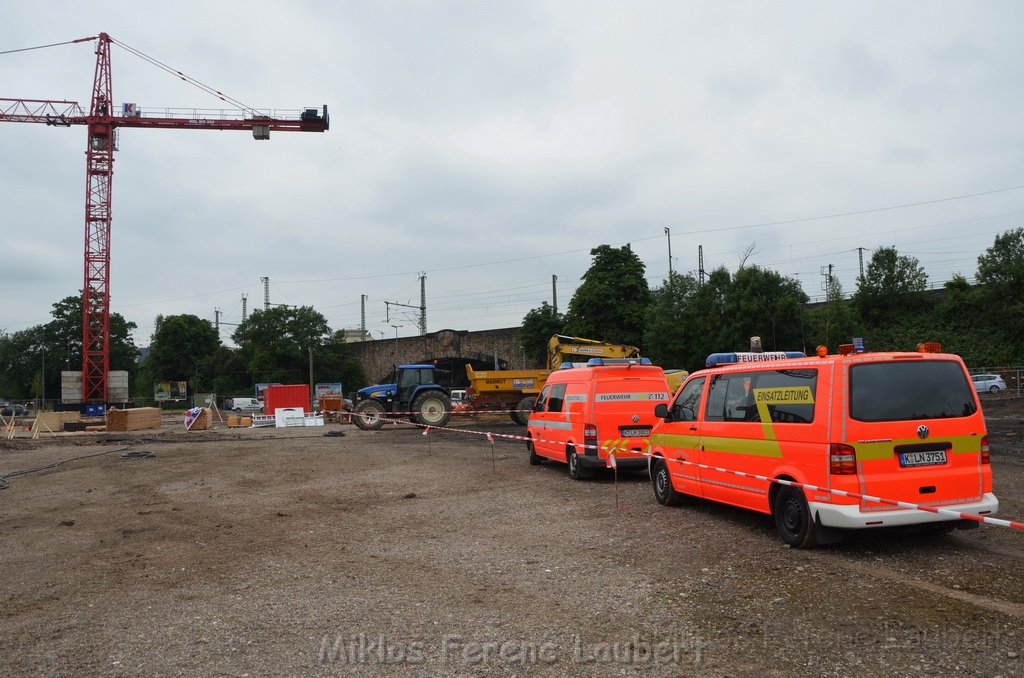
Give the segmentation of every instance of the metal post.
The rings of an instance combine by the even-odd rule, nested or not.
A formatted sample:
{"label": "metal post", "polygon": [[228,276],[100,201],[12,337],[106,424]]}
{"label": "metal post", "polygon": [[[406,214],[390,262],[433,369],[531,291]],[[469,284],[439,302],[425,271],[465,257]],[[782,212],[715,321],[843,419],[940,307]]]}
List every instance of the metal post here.
{"label": "metal post", "polygon": [[671,239],[670,228],[665,226],[664,231],[667,237],[668,249],[669,277],[671,278],[672,272],[673,272],[672,267]]}
{"label": "metal post", "polygon": [[557,290],[556,286],[557,280],[557,275],[552,274],[552,304],[555,315],[557,315],[558,310],[557,299]]}
{"label": "metal post", "polygon": [[309,364],[309,385],[310,389],[309,393],[310,401],[310,412],[314,411],[313,404],[314,396],[314,387],[313,364],[313,348],[308,346]]}
{"label": "metal post", "polygon": [[420,334],[422,336],[426,335],[427,331],[426,308],[425,283],[426,274],[424,271],[420,277],[421,296],[420,311],[420,320],[419,324]]}

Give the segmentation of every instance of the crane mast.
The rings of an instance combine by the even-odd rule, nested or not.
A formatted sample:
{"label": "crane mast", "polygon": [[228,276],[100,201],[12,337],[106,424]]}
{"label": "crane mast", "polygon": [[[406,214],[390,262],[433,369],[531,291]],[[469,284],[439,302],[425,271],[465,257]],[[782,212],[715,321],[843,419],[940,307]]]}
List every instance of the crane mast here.
{"label": "crane mast", "polygon": [[69,42],[97,41],[95,71],[89,113],[85,113],[77,102],[60,100],[0,99],[0,122],[40,123],[55,126],[87,125],[84,262],[82,326],[82,402],[107,403],[107,377],[110,367],[110,289],[111,192],[117,127],[177,129],[250,130],[256,140],[267,140],[271,131],[324,132],[329,129],[327,106],[322,109],[306,108],[296,117],[260,113],[250,108],[235,116],[222,114],[202,115],[193,110],[181,116],[168,111],[157,114],[145,113],[128,104],[118,113],[113,102],[110,45],[114,40],[106,33],[78,39]]}
{"label": "crane mast", "polygon": [[109,371],[109,275],[111,219],[111,193],[115,145],[114,126],[111,121],[112,91],[109,35],[101,32],[96,51],[97,56],[90,112],[87,118],[88,140],[86,155],[86,193],[83,294],[82,395],[84,402],[107,402],[107,375]]}

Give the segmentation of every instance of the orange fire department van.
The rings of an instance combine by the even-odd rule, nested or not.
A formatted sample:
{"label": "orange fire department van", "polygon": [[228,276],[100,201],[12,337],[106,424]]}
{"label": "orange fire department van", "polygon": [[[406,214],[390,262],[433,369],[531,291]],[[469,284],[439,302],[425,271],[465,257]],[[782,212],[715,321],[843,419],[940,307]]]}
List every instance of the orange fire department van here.
{"label": "orange fire department van", "polygon": [[570,477],[578,480],[587,470],[610,467],[613,458],[617,467],[624,469],[644,469],[647,465],[645,454],[652,426],[655,422],[654,404],[667,404],[670,396],[667,381],[662,368],[652,365],[649,360],[593,358],[585,365],[567,363],[549,376],[529,418],[527,432],[530,464],[535,465],[546,459],[567,463]]}
{"label": "orange fire department van", "polygon": [[[864,352],[861,340],[830,356],[822,346],[814,357],[782,353],[712,354],[706,363],[711,368],[692,373],[670,405],[655,407],[660,420],[652,432],[649,468],[656,500],[665,505],[677,503],[685,494],[772,514],[780,537],[793,547],[840,541],[842,529],[931,524],[929,530],[976,527],[978,522],[951,520],[948,516],[837,495],[835,490],[989,516],[999,508],[993,489],[987,432],[982,411],[960,356],[939,353],[938,344],[922,344],[916,352]],[[729,471],[816,485],[821,489],[813,492]]]}

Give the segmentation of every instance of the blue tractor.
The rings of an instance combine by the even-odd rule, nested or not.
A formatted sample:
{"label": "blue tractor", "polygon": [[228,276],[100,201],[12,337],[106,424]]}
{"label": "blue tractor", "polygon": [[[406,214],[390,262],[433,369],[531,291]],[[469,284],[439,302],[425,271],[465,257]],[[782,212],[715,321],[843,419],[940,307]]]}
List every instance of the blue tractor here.
{"label": "blue tractor", "polygon": [[397,365],[396,372],[396,383],[370,386],[357,391],[352,418],[357,427],[363,430],[377,430],[382,427],[386,414],[409,419],[415,424],[442,427],[448,423],[452,407],[449,391],[438,384],[435,375],[435,366],[426,364]]}

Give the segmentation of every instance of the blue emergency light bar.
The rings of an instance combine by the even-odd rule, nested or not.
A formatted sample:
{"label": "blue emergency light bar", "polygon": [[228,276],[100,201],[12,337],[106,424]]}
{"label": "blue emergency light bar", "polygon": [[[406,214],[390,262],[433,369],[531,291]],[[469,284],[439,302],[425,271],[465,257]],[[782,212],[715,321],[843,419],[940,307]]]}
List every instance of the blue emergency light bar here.
{"label": "blue emergency light bar", "polygon": [[713,367],[726,364],[762,362],[798,358],[805,358],[806,356],[803,352],[791,351],[774,351],[761,353],[743,352],[719,353],[710,354],[706,360],[706,367]]}
{"label": "blue emergency light bar", "polygon": [[585,363],[563,362],[560,366],[561,369],[570,369],[578,367],[613,366],[630,365],[653,365],[649,358],[607,358],[595,357],[590,359]]}

